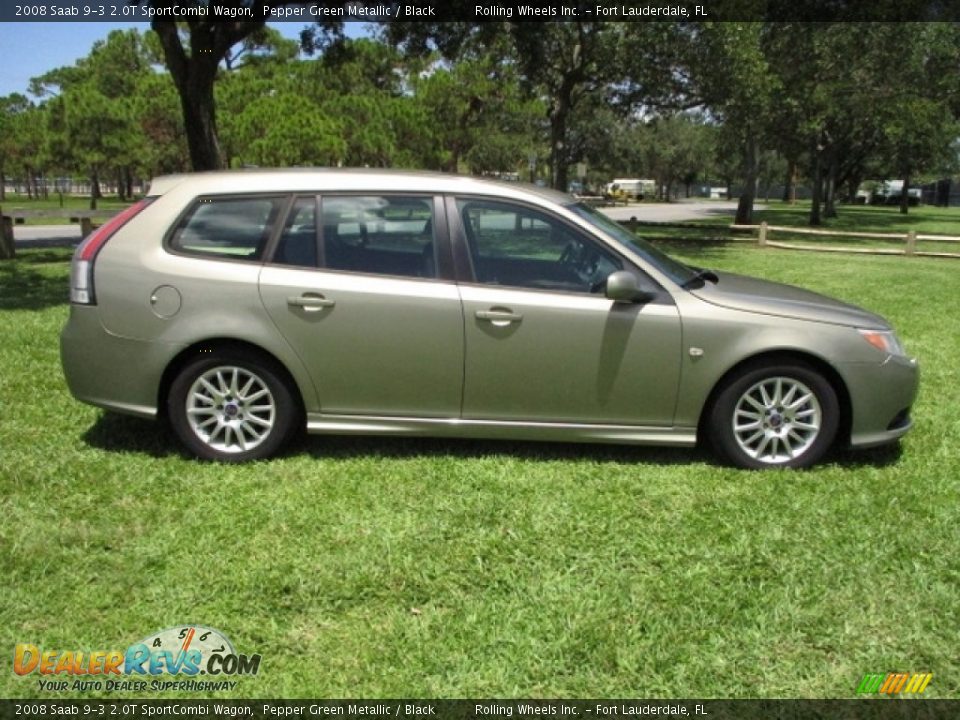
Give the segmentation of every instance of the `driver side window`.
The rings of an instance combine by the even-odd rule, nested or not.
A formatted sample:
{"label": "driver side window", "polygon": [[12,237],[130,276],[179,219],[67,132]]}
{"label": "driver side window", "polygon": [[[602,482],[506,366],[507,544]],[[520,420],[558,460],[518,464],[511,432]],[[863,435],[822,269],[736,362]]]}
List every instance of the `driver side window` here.
{"label": "driver side window", "polygon": [[620,259],[591,239],[567,226],[560,221],[536,210],[506,203],[483,200],[459,199],[457,203],[464,228],[476,279],[479,283],[566,292],[602,293],[606,277],[623,267]]}

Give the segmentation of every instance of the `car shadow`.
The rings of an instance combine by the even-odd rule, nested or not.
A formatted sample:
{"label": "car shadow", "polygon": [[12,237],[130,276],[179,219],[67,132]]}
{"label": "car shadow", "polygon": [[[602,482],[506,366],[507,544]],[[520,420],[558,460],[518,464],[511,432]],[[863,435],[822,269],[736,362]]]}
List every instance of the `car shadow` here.
{"label": "car shadow", "polygon": [[836,450],[826,459],[828,461],[849,469],[866,468],[882,468],[894,465],[900,461],[903,454],[903,449],[900,441],[892,444],[867,449],[855,450],[849,448]]}
{"label": "car shadow", "polygon": [[[322,435],[303,435],[282,452],[282,457],[308,456],[320,460],[365,458],[402,459],[449,457],[466,460],[506,455],[515,459],[535,461],[578,460],[609,463],[650,464],[667,466],[722,465],[707,449],[585,443],[572,443],[442,438]],[[106,412],[84,433],[83,439],[89,446],[113,453],[140,454],[155,458],[191,457],[180,445],[166,422],[148,420]],[[881,468],[896,464],[901,458],[902,450],[899,444],[859,451],[845,450],[834,452],[825,461],[846,468]]]}
{"label": "car shadow", "polygon": [[[68,267],[65,263],[69,260],[70,255],[55,251],[39,251],[19,254],[15,260],[0,262],[0,310],[42,310],[52,306],[63,305],[69,301]],[[59,263],[63,263],[63,267],[46,269],[45,266],[54,266]]]}
{"label": "car shadow", "polygon": [[82,437],[83,441],[91,447],[113,453],[130,454],[141,454],[156,458],[177,457],[187,457],[165,421],[154,421],[108,412],[102,412],[94,424],[88,428]]}
{"label": "car shadow", "polygon": [[450,457],[467,460],[498,456],[530,461],[587,460],[594,462],[625,463],[643,463],[663,465],[678,465],[697,464],[709,461],[711,456],[698,448],[670,448],[646,446],[613,445],[590,443],[569,443],[478,439],[368,436],[361,437],[308,435],[289,451],[293,454],[305,453],[317,459],[368,457],[388,459],[405,459],[427,457]]}

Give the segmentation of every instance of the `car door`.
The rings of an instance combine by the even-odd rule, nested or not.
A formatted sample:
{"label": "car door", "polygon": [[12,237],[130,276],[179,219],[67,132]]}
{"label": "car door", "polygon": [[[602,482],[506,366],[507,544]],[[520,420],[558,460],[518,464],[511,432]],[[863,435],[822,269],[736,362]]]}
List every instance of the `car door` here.
{"label": "car door", "polygon": [[274,322],[308,368],[318,391],[322,413],[403,416],[458,417],[460,409],[463,361],[463,326],[461,302],[449,266],[444,223],[435,220],[443,205],[432,197],[415,195],[362,194],[297,198],[277,239],[271,262],[260,271],[260,296]]}
{"label": "car door", "polygon": [[607,246],[559,217],[528,205],[485,198],[461,197],[455,203],[459,220],[455,234],[465,323],[464,419],[667,426],[673,422],[680,368],[681,332],[678,310],[669,295],[644,276],[641,281],[655,293],[649,302],[632,304],[616,303],[603,295],[605,277],[624,268],[643,275]]}

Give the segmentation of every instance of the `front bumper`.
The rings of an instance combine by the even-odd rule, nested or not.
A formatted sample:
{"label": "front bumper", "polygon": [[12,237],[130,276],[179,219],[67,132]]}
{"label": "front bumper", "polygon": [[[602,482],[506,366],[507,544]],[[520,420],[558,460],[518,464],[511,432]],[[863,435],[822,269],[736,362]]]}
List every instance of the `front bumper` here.
{"label": "front bumper", "polygon": [[851,422],[850,445],[857,448],[871,447],[893,442],[907,433],[913,427],[910,412],[916,398],[919,384],[919,368],[916,359],[890,355],[883,363],[844,363],[839,368],[850,394],[851,408]]}

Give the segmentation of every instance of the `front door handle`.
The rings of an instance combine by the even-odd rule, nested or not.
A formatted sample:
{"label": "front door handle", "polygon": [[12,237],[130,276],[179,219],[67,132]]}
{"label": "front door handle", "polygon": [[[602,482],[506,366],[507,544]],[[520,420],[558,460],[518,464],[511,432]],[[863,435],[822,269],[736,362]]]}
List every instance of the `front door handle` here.
{"label": "front door handle", "polygon": [[476,312],[475,315],[478,319],[490,321],[493,324],[499,326],[506,326],[513,322],[518,322],[522,320],[522,315],[505,309],[501,310],[497,309],[481,310]]}
{"label": "front door handle", "polygon": [[319,294],[304,294],[300,296],[289,296],[286,303],[290,306],[299,307],[308,312],[314,312],[326,308],[333,307],[336,301],[326,298]]}

